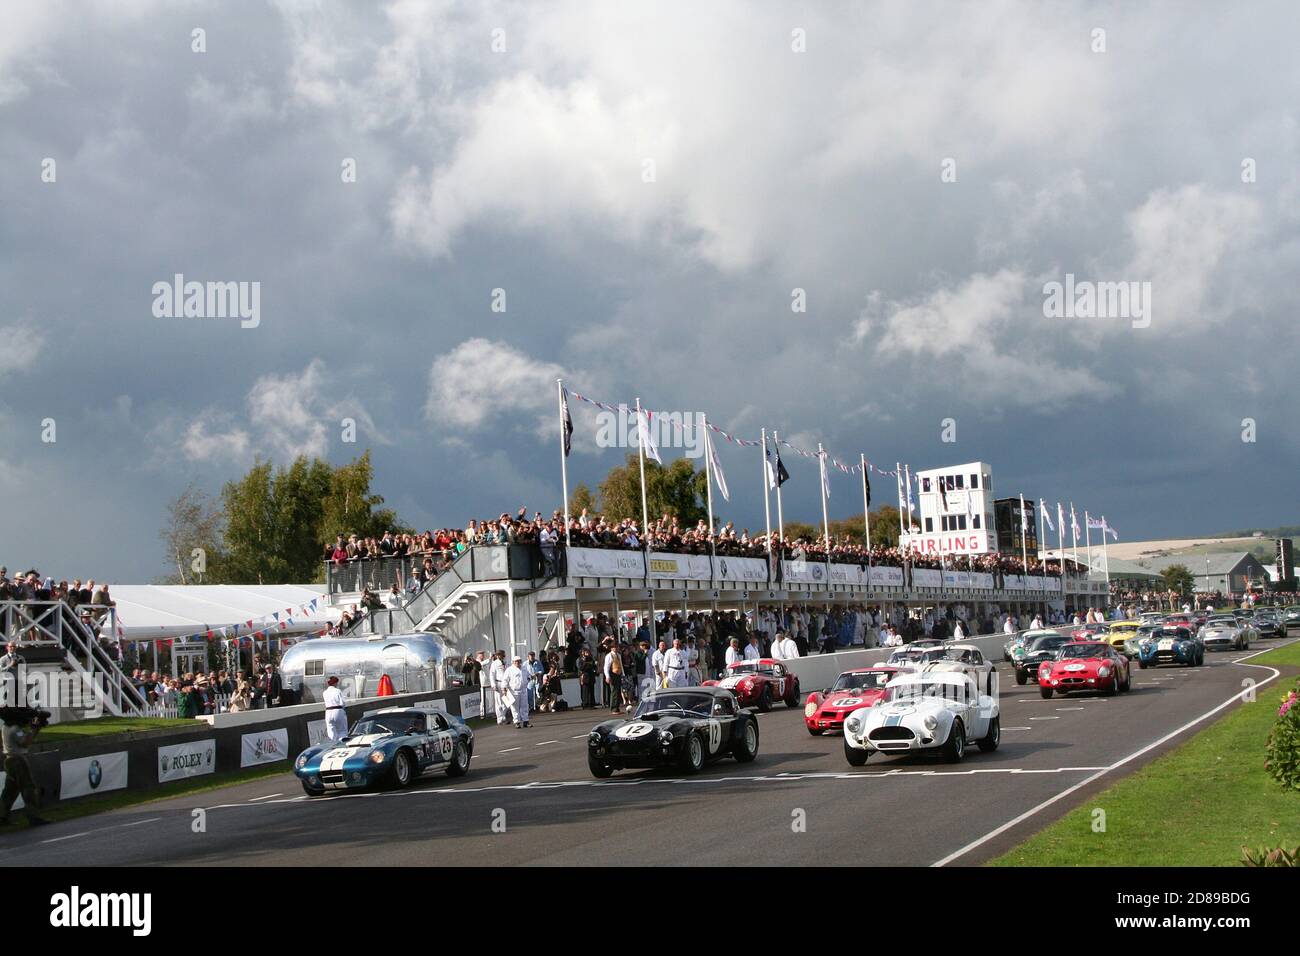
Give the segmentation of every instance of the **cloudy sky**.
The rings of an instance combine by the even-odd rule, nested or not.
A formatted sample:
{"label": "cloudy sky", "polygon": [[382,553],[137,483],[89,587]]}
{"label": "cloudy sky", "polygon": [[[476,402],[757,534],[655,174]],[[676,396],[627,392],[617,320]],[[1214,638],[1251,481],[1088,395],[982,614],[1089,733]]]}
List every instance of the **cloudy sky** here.
{"label": "cloudy sky", "polygon": [[[260,455],[284,462],[300,451],[342,462],[370,446],[381,491],[408,522],[430,528],[525,505],[548,512],[560,502],[554,380],[608,402],[696,412],[746,438],[765,426],[844,459],[928,467],[979,459],[992,463],[996,492],[1068,500],[1106,516],[1127,540],[1295,522],[1297,319],[1300,64],[1293,52],[1300,12],[1292,2],[1252,4],[1249,15],[1215,4],[468,3],[49,2],[0,4],[0,495],[0,563],[123,582],[145,582],[166,569],[157,536],[165,503],[194,479],[213,492]],[[260,319],[157,317],[153,286],[180,273],[192,281],[260,282]],[[1121,315],[1045,316],[1044,286],[1072,274],[1078,281],[1150,283],[1149,323]],[[762,526],[757,452],[723,445],[736,523]],[[571,480],[596,481],[621,453],[595,446],[595,419],[578,406]],[[786,517],[820,518],[815,463],[792,460]],[[854,480],[834,476],[831,516],[862,509]],[[342,442],[342,419],[357,422],[357,444]],[[940,440],[945,418],[956,420],[956,443]]]}

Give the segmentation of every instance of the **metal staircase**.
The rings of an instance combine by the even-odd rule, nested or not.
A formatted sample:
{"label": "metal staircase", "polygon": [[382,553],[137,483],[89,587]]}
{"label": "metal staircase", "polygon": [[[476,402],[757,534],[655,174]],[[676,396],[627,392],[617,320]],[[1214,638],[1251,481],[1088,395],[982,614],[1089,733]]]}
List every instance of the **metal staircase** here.
{"label": "metal staircase", "polygon": [[[145,702],[115,661],[100,645],[94,634],[80,619],[72,607],[61,601],[11,601],[0,602],[0,631],[5,641],[18,642],[20,657],[29,648],[33,658],[43,657],[42,650],[57,650],[51,662],[76,675],[80,694],[88,696],[92,702],[88,705],[71,705],[55,700],[47,700],[41,706],[104,713],[116,716],[142,716]],[[91,606],[94,612],[108,612],[108,625],[112,628],[112,609]]]}

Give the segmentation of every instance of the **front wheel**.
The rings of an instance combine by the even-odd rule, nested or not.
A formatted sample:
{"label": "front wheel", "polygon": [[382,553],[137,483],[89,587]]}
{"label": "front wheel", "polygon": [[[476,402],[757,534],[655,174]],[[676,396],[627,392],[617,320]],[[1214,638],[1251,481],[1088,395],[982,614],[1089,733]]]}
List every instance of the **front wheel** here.
{"label": "front wheel", "polygon": [[1019,685],[1025,685],[1027,682],[1027,675],[1024,671],[1017,669],[1016,676],[1016,683]]}
{"label": "front wheel", "polygon": [[759,711],[764,713],[769,712],[772,708],[772,699],[770,687],[764,686],[761,692],[757,703],[757,707]]}
{"label": "front wheel", "polygon": [[801,698],[800,694],[796,689],[791,696],[785,698],[785,702],[789,708],[797,708],[800,706]]}
{"label": "front wheel", "polygon": [[844,753],[847,761],[851,766],[858,767],[865,765],[868,760],[870,753],[868,749],[859,749],[851,747],[846,740],[844,744]]}
{"label": "front wheel", "polygon": [[404,788],[410,785],[414,776],[413,764],[409,753],[405,750],[400,750],[395,756],[391,772],[391,783],[396,788]]}
{"label": "front wheel", "polygon": [[1053,690],[1049,687],[1040,687],[1040,694],[1043,699],[1051,699],[1053,695]]}
{"label": "front wheel", "polygon": [[948,763],[959,763],[964,757],[966,744],[964,726],[960,720],[953,720],[948,739],[943,746],[943,754]]}
{"label": "front wheel", "polygon": [[463,740],[457,740],[454,746],[452,755],[446,770],[447,775],[453,777],[465,776],[469,768],[470,758],[468,748]]}
{"label": "front wheel", "polygon": [[688,774],[698,773],[704,766],[704,746],[698,734],[691,734],[685,742],[681,759],[681,769]]}
{"label": "front wheel", "polygon": [[306,794],[310,797],[320,796],[324,794],[324,789],[311,787],[306,781],[302,781],[302,787]]}
{"label": "front wheel", "polygon": [[1147,669],[1149,665],[1145,660],[1139,659],[1139,665],[1140,669]]}
{"label": "front wheel", "polygon": [[735,759],[739,762],[752,762],[757,755],[759,744],[758,731],[755,720],[748,720],[741,735],[741,740],[734,753]]}
{"label": "front wheel", "polygon": [[991,722],[986,736],[978,741],[979,749],[984,752],[991,752],[996,750],[1000,742],[1000,716],[994,716]]}
{"label": "front wheel", "polygon": [[807,730],[810,735],[815,737],[823,735],[824,731],[815,727],[809,726],[806,725]]}
{"label": "front wheel", "polygon": [[597,778],[607,778],[611,775],[613,771],[612,767],[607,764],[600,761],[593,755],[589,751],[587,758],[589,769],[592,775]]}

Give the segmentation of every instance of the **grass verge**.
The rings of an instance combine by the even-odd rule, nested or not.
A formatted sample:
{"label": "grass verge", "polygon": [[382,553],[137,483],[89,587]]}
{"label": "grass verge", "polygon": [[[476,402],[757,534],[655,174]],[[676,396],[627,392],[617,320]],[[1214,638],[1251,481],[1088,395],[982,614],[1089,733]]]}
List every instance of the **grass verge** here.
{"label": "grass verge", "polygon": [[[1285,674],[1262,689],[1256,702],[1238,705],[1187,742],[1094,797],[1053,824],[988,864],[994,866],[1232,866],[1241,863],[1241,846],[1294,847],[1300,844],[1300,795],[1285,792],[1264,770],[1264,747],[1283,693],[1295,685],[1294,674]],[[1300,666],[1299,642],[1250,659],[1250,663],[1274,666]],[[1096,810],[1104,811],[1105,832],[1093,832]]]}
{"label": "grass verge", "polygon": [[51,725],[40,733],[39,742],[60,742],[81,741],[95,736],[160,729],[194,729],[198,724],[193,719],[106,716]]}

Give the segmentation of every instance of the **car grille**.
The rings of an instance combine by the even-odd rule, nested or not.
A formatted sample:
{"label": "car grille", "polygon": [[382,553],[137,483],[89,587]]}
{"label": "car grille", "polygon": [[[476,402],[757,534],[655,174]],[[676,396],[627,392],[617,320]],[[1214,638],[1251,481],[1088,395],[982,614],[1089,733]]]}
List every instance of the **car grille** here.
{"label": "car grille", "polygon": [[886,740],[910,740],[914,738],[914,734],[910,728],[898,726],[891,727],[879,727],[872,730],[869,734],[869,739],[873,741]]}
{"label": "car grille", "polygon": [[331,771],[323,771],[319,773],[320,780],[326,784],[336,784],[344,782],[344,772],[341,770],[333,770]]}
{"label": "car grille", "polygon": [[1072,676],[1059,679],[1059,685],[1085,685],[1087,681],[1084,677]]}

